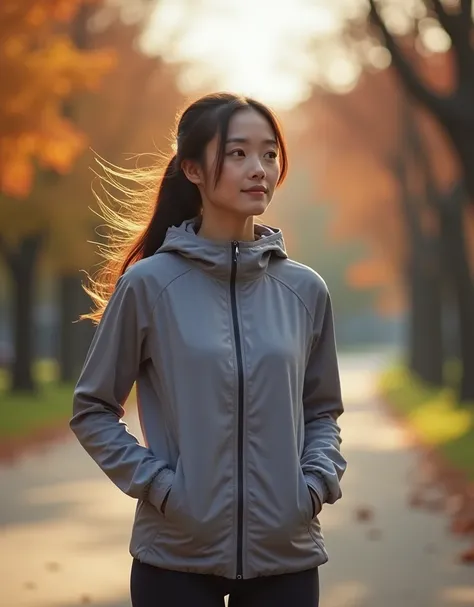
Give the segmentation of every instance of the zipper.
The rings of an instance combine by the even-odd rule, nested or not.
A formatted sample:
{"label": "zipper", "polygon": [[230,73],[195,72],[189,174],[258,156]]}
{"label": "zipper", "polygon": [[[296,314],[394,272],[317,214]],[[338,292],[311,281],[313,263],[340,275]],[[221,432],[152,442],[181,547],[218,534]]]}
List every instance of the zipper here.
{"label": "zipper", "polygon": [[236,280],[239,252],[239,246],[237,241],[232,241],[232,260],[230,284],[232,317],[233,321],[234,338],[236,346],[236,351],[238,374],[238,518],[237,541],[237,579],[243,579],[243,435],[244,421],[243,366],[240,330],[237,311],[236,288]]}

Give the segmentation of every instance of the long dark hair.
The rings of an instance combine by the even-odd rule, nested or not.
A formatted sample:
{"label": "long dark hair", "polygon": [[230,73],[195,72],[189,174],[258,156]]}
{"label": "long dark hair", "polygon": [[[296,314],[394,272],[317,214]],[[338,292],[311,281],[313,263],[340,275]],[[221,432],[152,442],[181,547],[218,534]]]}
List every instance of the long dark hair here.
{"label": "long dark hair", "polygon": [[[277,186],[282,183],[287,173],[288,161],[286,145],[277,116],[270,108],[253,99],[228,93],[215,93],[204,96],[187,107],[178,118],[174,146],[176,153],[166,159],[164,171],[155,166],[152,170],[124,170],[99,162],[106,173],[105,181],[125,195],[125,200],[112,199],[121,206],[116,211],[98,198],[99,205],[108,230],[106,241],[98,250],[105,261],[95,279],[90,279],[90,284],[85,289],[92,299],[95,309],[80,318],[88,318],[97,323],[100,319],[119,277],[135,262],[153,255],[163,242],[169,226],[178,226],[184,221],[201,215],[202,200],[198,188],[188,180],[181,168],[183,160],[193,160],[203,164],[206,146],[218,134],[218,141],[215,178],[217,184],[222,172],[224,154],[230,119],[236,111],[250,108],[257,111],[267,119],[273,129],[279,149],[281,169]],[[123,179],[133,182],[131,187],[123,187]]]}

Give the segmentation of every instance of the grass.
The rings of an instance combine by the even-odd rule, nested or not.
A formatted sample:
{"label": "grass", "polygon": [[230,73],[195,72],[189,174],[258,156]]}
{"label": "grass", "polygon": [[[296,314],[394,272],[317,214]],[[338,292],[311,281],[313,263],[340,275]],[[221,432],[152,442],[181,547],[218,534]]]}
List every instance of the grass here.
{"label": "grass", "polygon": [[71,416],[73,385],[57,383],[57,367],[54,361],[42,360],[35,364],[34,371],[35,378],[38,383],[38,390],[36,394],[23,393],[13,394],[8,391],[9,377],[5,370],[0,370],[0,414],[2,421],[0,425],[0,441],[7,439],[15,439],[23,437],[66,420]]}
{"label": "grass", "polygon": [[[8,373],[4,370],[0,370],[0,436],[0,443],[4,440],[13,440],[22,438],[53,426],[64,423],[69,420],[72,414],[72,403],[74,384],[59,383],[57,363],[51,360],[39,360],[34,367],[34,376],[38,384],[38,394],[23,393],[13,394],[8,390],[9,380]],[[133,388],[129,399],[129,406],[133,406],[136,398],[135,393],[135,388]]]}
{"label": "grass", "polygon": [[[383,373],[380,379],[381,392],[391,406],[398,412],[404,415],[417,434],[425,444],[437,448],[452,465],[466,473],[469,479],[474,480],[474,403],[466,403],[461,405],[457,402],[454,388],[433,389],[416,378],[404,366],[394,366]],[[451,362],[446,369],[446,379],[449,386],[455,385],[459,378],[459,365]]]}
{"label": "grass", "polygon": [[53,384],[42,386],[38,396],[24,395],[0,395],[0,414],[2,418],[2,423],[0,427],[0,442],[4,439],[13,439],[22,437],[52,426],[69,418],[72,412],[72,386]]}

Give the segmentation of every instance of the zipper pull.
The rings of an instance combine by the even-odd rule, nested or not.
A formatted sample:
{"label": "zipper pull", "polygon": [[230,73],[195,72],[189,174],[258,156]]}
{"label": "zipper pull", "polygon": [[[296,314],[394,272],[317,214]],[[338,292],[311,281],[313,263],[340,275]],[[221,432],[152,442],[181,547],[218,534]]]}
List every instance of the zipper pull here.
{"label": "zipper pull", "polygon": [[232,242],[233,252],[233,262],[236,263],[237,263],[239,254],[240,254],[239,245],[240,244],[236,241],[234,241]]}

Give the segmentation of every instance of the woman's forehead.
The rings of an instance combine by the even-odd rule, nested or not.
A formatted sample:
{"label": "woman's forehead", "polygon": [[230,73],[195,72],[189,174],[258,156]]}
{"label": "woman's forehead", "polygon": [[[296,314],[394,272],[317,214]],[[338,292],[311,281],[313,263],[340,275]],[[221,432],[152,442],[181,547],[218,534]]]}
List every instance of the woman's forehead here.
{"label": "woman's forehead", "polygon": [[264,140],[271,141],[275,141],[275,134],[271,125],[265,117],[254,109],[237,111],[232,117],[230,121],[227,136],[227,141],[234,139]]}

